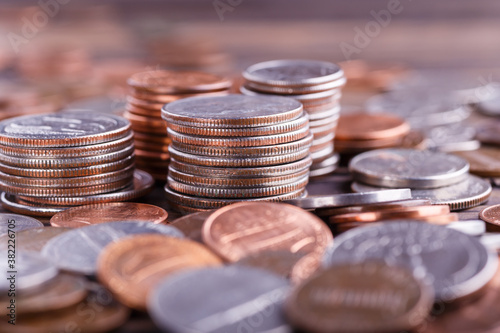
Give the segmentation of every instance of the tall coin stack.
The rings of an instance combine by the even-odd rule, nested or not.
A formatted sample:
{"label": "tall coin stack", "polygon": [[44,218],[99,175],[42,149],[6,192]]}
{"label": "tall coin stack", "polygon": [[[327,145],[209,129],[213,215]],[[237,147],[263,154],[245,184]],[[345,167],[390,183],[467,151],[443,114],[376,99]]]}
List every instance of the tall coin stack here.
{"label": "tall coin stack", "polygon": [[168,148],[170,141],[167,135],[165,124],[161,117],[161,109],[164,104],[187,97],[214,95],[227,95],[232,82],[216,75],[200,72],[155,70],[138,73],[129,78],[128,83],[130,90],[124,115],[131,122],[134,133],[136,152],[136,163],[139,168],[148,172],[157,180],[162,181],[166,180],[169,159]]}
{"label": "tall coin stack", "polygon": [[311,160],[309,151],[313,138],[309,128],[308,117],[300,103],[293,99],[275,96],[255,96],[229,95],[218,97],[201,97],[184,99],[165,105],[162,111],[163,118],[167,123],[169,137],[173,140],[169,150],[171,158],[167,184],[165,188],[169,202],[182,213],[217,208],[239,201],[252,200],[280,201],[302,196],[305,192]]}
{"label": "tall coin stack", "polygon": [[304,109],[309,115],[311,132],[314,138],[310,151],[313,159],[310,175],[312,177],[325,175],[334,171],[339,160],[338,154],[334,154],[334,137],[340,111],[339,101],[341,96],[341,88],[347,83],[342,69],[335,64],[327,62],[307,60],[276,60],[256,64],[249,67],[242,73],[246,81],[240,89],[243,94],[250,95],[272,94],[294,98],[303,104]]}
{"label": "tall coin stack", "polygon": [[42,216],[50,216],[70,206],[94,203],[129,200],[144,194],[153,184],[153,180],[149,174],[141,171],[135,171],[133,135],[130,124],[126,119],[114,115],[89,112],[65,112],[54,114],[25,116],[13,118],[0,122],[0,189],[5,192],[1,196],[2,203],[7,209],[24,214]]}

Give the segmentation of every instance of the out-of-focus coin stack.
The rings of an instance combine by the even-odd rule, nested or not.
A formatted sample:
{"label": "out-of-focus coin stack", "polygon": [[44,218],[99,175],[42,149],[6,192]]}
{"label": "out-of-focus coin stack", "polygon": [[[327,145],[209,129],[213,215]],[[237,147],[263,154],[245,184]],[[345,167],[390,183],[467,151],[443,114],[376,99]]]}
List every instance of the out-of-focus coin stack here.
{"label": "out-of-focus coin stack", "polygon": [[168,183],[165,188],[168,200],[180,211],[187,212],[217,208],[234,202],[246,200],[260,200],[279,201],[299,197],[304,194],[311,162],[309,151],[313,137],[309,130],[308,118],[300,103],[292,99],[276,96],[255,96],[229,95],[217,97],[201,97],[185,99],[165,105],[162,111],[163,117],[167,123],[169,136],[172,141],[169,150],[171,161],[169,167]]}
{"label": "out-of-focus coin stack", "polygon": [[128,121],[120,116],[88,112],[65,112],[54,114],[18,117],[2,121],[0,125],[0,187],[2,191],[2,203],[7,209],[29,215],[49,216],[70,206],[102,202],[130,200],[144,194],[153,184],[151,176],[144,172],[135,172],[133,135]]}
{"label": "out-of-focus coin stack", "polygon": [[168,146],[171,141],[167,135],[165,123],[161,118],[161,109],[164,104],[187,97],[214,95],[227,95],[231,84],[230,80],[211,74],[200,72],[155,70],[135,74],[127,81],[130,88],[130,93],[127,99],[126,110],[124,116],[131,122],[134,135],[136,150],[136,163],[139,168],[148,172],[157,180],[166,181],[169,160]]}
{"label": "out-of-focus coin stack", "polygon": [[334,152],[334,138],[340,111],[339,101],[341,96],[341,90],[346,82],[342,69],[333,63],[308,60],[275,60],[256,64],[249,67],[243,72],[245,83],[240,89],[243,94],[250,95],[270,94],[291,97],[301,102],[310,119],[310,129],[314,139],[310,150],[313,160],[310,176],[313,177],[325,175],[332,172],[336,168],[339,158]]}

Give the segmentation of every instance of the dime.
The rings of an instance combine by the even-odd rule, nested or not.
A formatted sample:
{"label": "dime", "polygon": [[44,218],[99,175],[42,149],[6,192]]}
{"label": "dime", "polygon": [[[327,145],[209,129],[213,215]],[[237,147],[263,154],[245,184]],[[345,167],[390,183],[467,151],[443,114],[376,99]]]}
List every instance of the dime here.
{"label": "dime", "polygon": [[22,215],[14,214],[0,213],[0,236],[4,236],[4,235],[8,236],[13,233],[18,233],[24,230],[32,229],[37,228],[43,228],[44,224],[37,220],[37,219]]}
{"label": "dime", "polygon": [[198,212],[187,215],[177,219],[173,221],[171,225],[183,232],[186,237],[194,241],[201,243],[203,243],[201,233],[202,227],[207,218],[213,213],[213,209],[208,211]]}
{"label": "dime", "polygon": [[[216,333],[246,331],[255,331],[254,318],[259,318],[258,332],[287,332],[291,331],[282,315],[282,305],[289,290],[289,286],[287,281],[271,273],[258,269],[235,265],[227,267],[199,269],[178,274],[164,281],[151,294],[148,304],[148,311],[157,325],[164,330],[174,332],[202,331]],[[193,300],[204,300],[199,302],[193,302]]]}
{"label": "dime", "polygon": [[447,302],[463,298],[478,291],[491,280],[498,266],[498,258],[487,250],[477,239],[455,230],[431,224],[411,221],[398,221],[369,226],[348,231],[336,238],[335,243],[327,251],[323,259],[323,267],[330,267],[337,264],[363,262],[370,260],[384,260],[412,270],[421,278],[426,278],[432,284],[436,294],[436,300]]}
{"label": "dime", "polygon": [[[465,209],[477,206],[487,201],[491,194],[492,190],[490,183],[476,176],[469,175],[464,181],[448,186],[432,189],[411,189],[411,197],[414,199],[421,199],[428,200],[433,204],[445,204],[449,205],[452,211]],[[374,187],[356,182],[352,184],[352,190],[356,192],[370,192],[381,190],[387,190],[387,188]]]}
{"label": "dime", "polygon": [[97,144],[119,139],[129,134],[130,128],[130,123],[125,119],[121,117],[109,114],[104,114],[92,112],[64,112],[64,113],[41,115],[32,115],[13,118],[0,122],[0,143],[7,146],[24,147],[67,147]]}
{"label": "dime", "polygon": [[[16,232],[15,243],[17,251],[22,252],[40,252],[45,244],[51,239],[67,231],[71,230],[71,228],[63,228],[43,227],[38,228],[29,229]],[[0,237],[0,243],[1,249],[7,251],[10,237],[6,234]]]}
{"label": "dime", "polygon": [[131,307],[142,310],[146,310],[146,302],[152,290],[165,278],[182,271],[211,266],[222,265],[222,260],[202,245],[193,241],[157,235],[139,235],[116,242],[106,247],[99,257],[97,271],[99,280],[111,290],[121,302]]}
{"label": "dime", "polygon": [[360,140],[381,139],[391,137],[401,137],[409,133],[410,127],[403,119],[389,114],[373,114],[353,113],[355,114],[342,115],[340,118],[336,133],[336,140]]}
{"label": "dime", "polygon": [[159,207],[147,204],[139,203],[120,203],[116,202],[114,203],[94,204],[70,208],[53,216],[50,220],[50,224],[54,227],[60,227],[79,228],[89,225],[120,221],[134,221],[149,222],[157,224],[164,223],[168,216],[167,212],[163,209]]}
{"label": "dime", "polygon": [[96,271],[97,258],[101,251],[108,245],[122,238],[137,234],[162,234],[180,238],[183,237],[182,233],[174,227],[146,222],[121,221],[92,225],[69,231],[51,239],[44,247],[42,251],[43,256],[61,269],[67,271],[88,275],[93,275]]}
{"label": "dime", "polygon": [[225,127],[232,128],[251,127],[271,125],[296,119],[302,115],[302,105],[298,102],[292,99],[276,96],[257,96],[229,95],[218,97],[205,97],[187,98],[165,105],[162,111],[162,116],[168,123],[172,123],[189,126],[204,127]]}
{"label": "dime", "polygon": [[469,151],[455,152],[454,154],[466,160],[470,163],[470,173],[483,177],[500,177],[500,162],[499,158],[500,154],[500,149],[493,147],[483,147],[473,151]]}
{"label": "dime", "polygon": [[326,247],[333,239],[329,230],[323,222],[313,215],[299,208],[284,204],[274,203],[261,203],[243,202],[219,209],[208,218],[202,229],[202,235],[204,243],[226,260],[233,262],[252,254],[271,249],[288,251],[294,253],[322,253]]}
{"label": "dime", "polygon": [[383,220],[402,219],[413,219],[418,220],[421,218],[437,216],[448,214],[450,213],[449,206],[447,205],[422,205],[424,206],[401,207],[384,209],[370,212],[371,211],[356,213],[349,213],[332,216],[328,219],[330,223],[365,222],[374,222]]}
{"label": "dime", "polygon": [[353,175],[354,179],[361,182],[377,186],[391,187],[430,188],[435,188],[455,184],[468,177],[469,163],[462,158],[452,155],[428,151],[422,151],[410,149],[382,149],[363,153],[353,158],[349,164],[349,169]]}
{"label": "dime", "polygon": [[410,330],[424,321],[431,309],[433,302],[433,295],[432,288],[418,280],[411,271],[399,267],[391,266],[378,262],[369,261],[362,263],[348,263],[331,267],[319,273],[294,290],[286,302],[285,309],[288,320],[298,329],[309,332],[396,332]]}
{"label": "dime", "polygon": [[350,193],[327,195],[323,195],[311,196],[304,198],[288,200],[287,203],[306,209],[312,209],[336,207],[350,206],[355,205],[370,204],[410,199],[412,198],[410,189],[388,189],[384,191],[363,191],[363,193]]}

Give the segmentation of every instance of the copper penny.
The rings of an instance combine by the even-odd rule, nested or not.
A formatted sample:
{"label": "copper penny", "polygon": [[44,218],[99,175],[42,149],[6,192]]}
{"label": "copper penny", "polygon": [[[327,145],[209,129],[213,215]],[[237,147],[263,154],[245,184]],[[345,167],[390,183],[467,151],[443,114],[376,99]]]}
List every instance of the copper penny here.
{"label": "copper penny", "polygon": [[500,204],[495,205],[484,208],[479,215],[480,219],[486,222],[495,226],[500,227]]}
{"label": "copper penny", "polygon": [[369,261],[361,263],[334,266],[320,272],[295,289],[285,303],[285,312],[291,324],[303,331],[320,333],[325,332],[398,332],[412,329],[425,320],[432,306],[434,298],[432,290],[414,277],[413,273],[402,268],[393,266],[388,266],[382,263]]}
{"label": "copper penny", "polygon": [[213,210],[207,210],[209,211],[196,212],[177,219],[172,222],[172,225],[180,230],[190,239],[198,242],[203,243],[201,233],[202,227],[207,218],[215,211]]}
{"label": "copper penny", "polygon": [[134,135],[134,139],[159,144],[167,144],[167,145],[171,143],[171,140],[165,132],[165,135],[158,135],[150,133],[139,133],[135,132]]}
{"label": "copper penny", "polygon": [[125,118],[131,121],[133,127],[134,124],[138,124],[139,126],[146,127],[160,128],[161,129],[166,130],[166,122],[161,119],[154,118],[150,117],[137,115],[129,112],[125,111],[123,115]]}
{"label": "copper penny", "polygon": [[496,147],[487,147],[483,146],[476,150],[472,151],[455,152],[455,154],[467,160],[470,164],[470,173],[472,173],[482,177],[500,177],[500,149]]}
{"label": "copper penny", "polygon": [[422,217],[438,216],[450,213],[449,206],[447,205],[425,205],[423,206],[403,207],[389,208],[381,210],[353,213],[349,213],[332,216],[329,218],[330,223],[364,222],[373,222],[382,220],[397,219],[418,219]]}
{"label": "copper penny", "polygon": [[151,159],[165,161],[169,161],[170,157],[169,153],[147,151],[149,150],[136,149],[135,152],[136,156],[139,158]]}
{"label": "copper penny", "polygon": [[281,250],[296,253],[322,253],[328,245],[332,242],[333,238],[329,229],[319,218],[299,208],[286,204],[262,202],[242,202],[219,209],[209,217],[203,226],[202,231],[203,242],[225,259],[233,262],[258,252],[269,250]]}
{"label": "copper penny", "polygon": [[408,200],[404,200],[385,203],[370,204],[354,206],[334,208],[318,209],[315,210],[315,214],[321,216],[331,216],[335,215],[355,213],[368,212],[395,208],[406,207],[411,207],[415,206],[428,205],[431,203],[429,200],[419,199],[412,199]]}
{"label": "copper penny", "polygon": [[149,110],[152,112],[160,112],[161,115],[161,110],[164,104],[165,103],[157,103],[144,100],[135,98],[131,96],[127,96],[126,101],[130,104],[136,107],[144,109]]}
{"label": "copper penny", "polygon": [[141,235],[124,239],[107,246],[101,254],[98,261],[98,279],[114,293],[121,302],[136,309],[145,310],[148,296],[152,289],[167,276],[183,270],[220,265],[222,260],[201,244],[192,241],[157,235]]}
{"label": "copper penny", "polygon": [[147,90],[137,89],[131,89],[130,95],[137,99],[141,99],[157,103],[161,103],[166,104],[183,98],[203,96],[219,96],[226,95],[230,92],[227,90],[223,90],[212,92],[203,92],[196,94],[191,93],[173,94],[161,94],[148,92]]}
{"label": "copper penny", "polygon": [[290,275],[290,280],[294,285],[298,285],[302,283],[313,275],[320,268],[321,264],[321,256],[313,253],[314,254],[307,255],[298,260],[292,268]]}
{"label": "copper penny", "polygon": [[168,213],[163,209],[153,205],[138,203],[116,203],[94,204],[71,208],[56,214],[50,220],[50,224],[54,227],[62,227],[77,228],[89,225],[119,221],[140,221],[149,222],[157,224],[164,223],[168,217]]}
{"label": "copper penny", "polygon": [[339,140],[360,140],[379,139],[391,137],[401,137],[409,133],[410,127],[408,123],[404,121],[404,119],[388,114],[376,114],[354,113],[355,114],[341,115],[340,117],[337,129],[336,138]]}

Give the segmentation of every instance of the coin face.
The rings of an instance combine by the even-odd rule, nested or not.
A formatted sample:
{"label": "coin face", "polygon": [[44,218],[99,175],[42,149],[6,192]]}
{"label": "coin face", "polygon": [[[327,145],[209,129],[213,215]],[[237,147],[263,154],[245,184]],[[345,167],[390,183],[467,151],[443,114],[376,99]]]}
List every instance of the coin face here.
{"label": "coin face", "polygon": [[484,221],[495,225],[500,226],[500,205],[494,205],[485,208],[480,212],[479,217]]}
{"label": "coin face", "polygon": [[307,60],[276,60],[274,61],[269,61],[256,64],[249,67],[243,72],[243,76],[246,80],[263,84],[280,86],[307,85],[312,85],[324,83],[339,79],[343,77],[343,70],[337,65],[332,63],[319,61]]}
{"label": "coin face", "polygon": [[188,98],[166,104],[162,110],[162,116],[167,122],[171,122],[182,125],[188,125],[200,127],[250,127],[270,125],[298,118],[302,113],[302,104],[293,99],[277,96],[258,96],[228,95],[217,97],[202,97]]}
{"label": "coin face", "polygon": [[173,227],[165,225],[160,225],[147,222],[142,222],[122,221],[93,225],[69,231],[50,240],[44,247],[42,251],[43,256],[61,269],[81,274],[91,275],[95,273],[97,260],[100,253],[107,245],[122,238],[136,234],[154,233],[168,235],[174,237],[184,237],[180,231]]}
{"label": "coin face", "polygon": [[162,208],[152,205],[146,204],[125,202],[127,203],[114,203],[96,204],[76,207],[68,209],[53,216],[50,221],[51,225],[55,227],[62,227],[77,228],[89,225],[119,221],[136,221],[149,222],[157,224],[165,222],[168,216],[167,212]]}
{"label": "coin face", "polygon": [[121,240],[106,247],[99,257],[97,270],[99,280],[105,285],[125,304],[136,309],[145,310],[147,298],[156,285],[166,278],[181,271],[209,266],[214,266],[222,264],[222,260],[205,247],[193,241],[158,235],[140,235]]}
{"label": "coin face", "polygon": [[287,317],[293,325],[302,330],[310,332],[398,332],[412,329],[425,320],[434,300],[432,289],[415,278],[411,271],[399,267],[391,266],[375,261],[368,261],[363,263],[344,264],[331,267],[321,272],[298,287],[287,300],[285,306]]}
{"label": "coin face", "polygon": [[478,291],[491,280],[498,266],[498,258],[487,250],[484,245],[475,238],[458,231],[441,226],[413,221],[397,221],[351,230],[336,238],[335,243],[327,251],[323,258],[323,267],[330,267],[337,264],[363,262],[370,259],[380,260],[407,268],[416,273],[418,278],[426,278],[431,282],[435,291],[437,300],[444,301],[451,301],[465,297]]}
{"label": "coin face", "polygon": [[322,221],[313,215],[299,208],[284,204],[274,203],[261,203],[243,202],[225,207],[213,213],[207,220],[203,226],[202,235],[205,244],[228,261],[237,261],[246,256],[266,250],[282,250],[294,253],[322,253],[327,245],[331,242],[333,238],[330,231]]}
{"label": "coin face", "polygon": [[67,112],[54,114],[25,116],[13,118],[0,122],[0,143],[9,146],[44,147],[67,147],[101,143],[121,138],[127,134],[130,129],[130,123],[125,119],[115,115],[90,112]]}
{"label": "coin face", "polygon": [[391,137],[399,137],[408,134],[410,130],[410,126],[402,118],[387,114],[373,114],[355,113],[353,114],[343,115],[340,117],[335,138],[339,140],[360,140],[379,139]]}
{"label": "coin face", "polygon": [[21,231],[36,228],[43,228],[44,224],[34,218],[22,215],[14,214],[0,213],[0,236],[8,235],[9,231],[17,233]]}
{"label": "coin face", "polygon": [[[40,252],[47,242],[51,239],[67,231],[71,230],[71,228],[40,227],[21,231],[17,231],[15,239],[16,243],[16,250],[24,252],[28,251],[33,252]],[[7,251],[10,237],[8,235],[4,235],[0,237],[0,245],[1,249]]]}
{"label": "coin face", "polygon": [[282,314],[282,304],[289,290],[288,281],[271,273],[258,269],[235,265],[230,267],[200,269],[178,274],[166,280],[152,292],[148,304],[148,311],[157,325],[164,330],[175,332],[243,332],[247,331],[272,332],[291,332]]}
{"label": "coin face", "polygon": [[192,240],[202,243],[202,237],[201,233],[202,227],[207,218],[215,211],[211,210],[189,214],[177,219],[172,222],[172,226],[176,227],[178,229],[183,232],[186,237]]}
{"label": "coin face", "polygon": [[432,188],[440,187],[457,183],[465,179],[468,175],[469,163],[463,159],[453,155],[428,151],[423,151],[411,149],[384,149],[366,152],[354,157],[349,164],[349,169],[352,173],[355,180],[371,185],[389,187]]}

